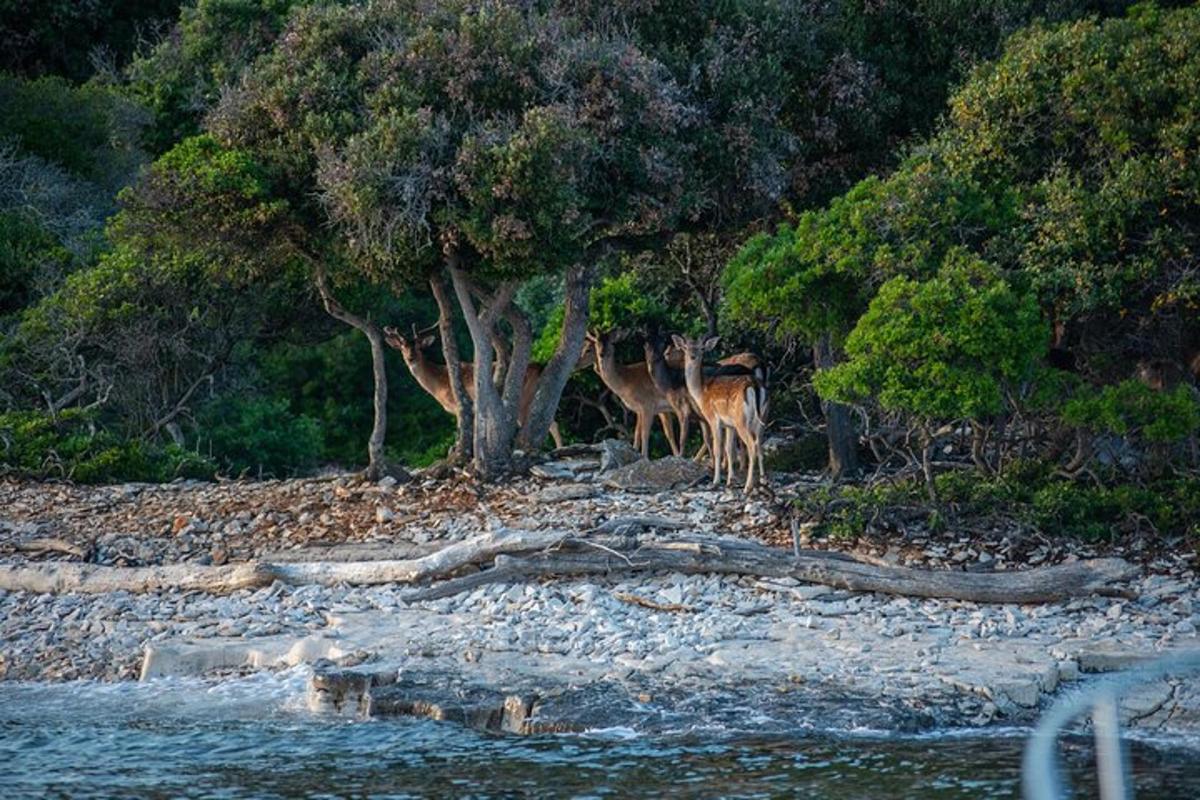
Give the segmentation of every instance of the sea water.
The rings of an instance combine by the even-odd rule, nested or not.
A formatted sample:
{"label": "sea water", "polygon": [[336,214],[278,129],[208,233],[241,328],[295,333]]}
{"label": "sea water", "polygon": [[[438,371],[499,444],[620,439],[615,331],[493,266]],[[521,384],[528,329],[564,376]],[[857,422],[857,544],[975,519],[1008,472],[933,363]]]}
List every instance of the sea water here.
{"label": "sea water", "polygon": [[[875,731],[765,728],[750,720],[740,727],[694,720],[676,730],[645,733],[624,728],[600,729],[581,734],[524,737],[483,733],[424,719],[360,720],[311,713],[305,706],[306,669],[220,681],[164,680],[140,684],[64,683],[0,683],[0,798],[148,798],[655,797],[756,797],[965,799],[1018,798],[1021,755],[1026,729],[955,730],[900,737]],[[1194,744],[1165,742],[1133,745],[1138,798],[1200,798],[1200,752]],[[1065,743],[1064,757],[1080,797],[1095,796],[1090,746],[1084,738]]]}

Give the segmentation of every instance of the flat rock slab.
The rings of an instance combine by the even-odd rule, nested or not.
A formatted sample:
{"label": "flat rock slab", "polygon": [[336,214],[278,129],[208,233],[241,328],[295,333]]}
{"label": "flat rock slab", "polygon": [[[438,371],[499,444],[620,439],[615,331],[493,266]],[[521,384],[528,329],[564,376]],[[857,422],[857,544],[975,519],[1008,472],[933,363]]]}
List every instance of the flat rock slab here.
{"label": "flat rock slab", "polygon": [[601,479],[605,485],[634,492],[657,492],[690,487],[702,482],[711,475],[709,468],[690,459],[680,457],[670,456],[656,460],[640,460],[608,472]]}
{"label": "flat rock slab", "polygon": [[600,494],[600,488],[591,484],[577,483],[562,485],[552,485],[538,491],[529,498],[536,503],[555,503],[593,498]]}

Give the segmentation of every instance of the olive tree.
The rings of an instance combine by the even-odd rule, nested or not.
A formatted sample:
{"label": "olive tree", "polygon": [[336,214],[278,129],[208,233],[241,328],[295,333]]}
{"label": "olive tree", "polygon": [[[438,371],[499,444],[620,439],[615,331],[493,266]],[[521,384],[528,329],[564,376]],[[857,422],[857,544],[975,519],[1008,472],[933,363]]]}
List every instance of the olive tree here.
{"label": "olive tree", "polygon": [[[654,240],[691,209],[686,156],[694,113],[664,69],[618,36],[595,34],[557,13],[497,4],[454,3],[415,7],[385,3],[365,7],[300,9],[272,51],[258,61],[212,114],[207,125],[224,145],[251,153],[285,177],[296,209],[333,223],[349,272],[396,289],[428,284],[441,304],[443,329],[448,330],[451,310],[461,314],[470,333],[474,371],[474,422],[467,434],[476,469],[486,477],[506,470],[514,445],[536,448],[547,432],[563,387],[582,349],[591,277],[597,264],[615,252]],[[517,439],[517,410],[533,338],[527,320],[511,298],[524,281],[547,274],[565,277],[565,334],[539,381],[529,419]],[[442,335],[444,353],[452,379],[459,374],[452,336]],[[461,408],[468,408],[465,386],[453,386]]]}

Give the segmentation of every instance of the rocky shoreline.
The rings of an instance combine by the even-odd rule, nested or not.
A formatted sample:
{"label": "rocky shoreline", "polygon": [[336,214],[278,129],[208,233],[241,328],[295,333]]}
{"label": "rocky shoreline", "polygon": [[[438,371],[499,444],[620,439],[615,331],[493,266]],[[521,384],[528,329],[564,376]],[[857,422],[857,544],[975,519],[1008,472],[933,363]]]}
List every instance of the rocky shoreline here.
{"label": "rocky shoreline", "polygon": [[[1156,655],[1200,647],[1197,578],[1187,558],[1171,563],[1149,563],[1118,597],[1092,597],[1038,606],[992,605],[851,593],[787,579],[672,574],[490,585],[451,598],[408,604],[400,586],[270,586],[217,597],[197,592],[87,595],[0,592],[0,678],[10,680],[145,679],[316,664],[310,695],[315,708],[355,713],[418,713],[524,732],[606,724],[645,728],[728,714],[782,724],[836,718],[845,724],[891,730],[1031,721],[1063,688]],[[153,486],[82,487],[11,482],[0,484],[0,561],[13,564],[42,556],[21,545],[51,538],[77,548],[96,563],[145,564],[234,561],[284,553],[360,558],[373,547],[409,544],[418,553],[498,525],[589,527],[615,514],[658,514],[685,521],[693,528],[778,541],[788,526],[777,500],[691,488],[666,490],[649,483],[619,486],[584,459],[562,459],[507,487],[480,493],[469,484],[428,480],[404,486],[362,484],[349,475],[320,480]],[[1164,731],[1200,732],[1200,690],[1173,678],[1132,694],[1123,707],[1126,724]],[[1013,547],[951,537],[879,553],[875,556],[942,569],[1003,562]],[[1049,549],[1051,558],[1068,561],[1078,553]],[[674,463],[670,479],[683,481],[687,468]],[[788,491],[802,491],[807,481],[798,478]]]}

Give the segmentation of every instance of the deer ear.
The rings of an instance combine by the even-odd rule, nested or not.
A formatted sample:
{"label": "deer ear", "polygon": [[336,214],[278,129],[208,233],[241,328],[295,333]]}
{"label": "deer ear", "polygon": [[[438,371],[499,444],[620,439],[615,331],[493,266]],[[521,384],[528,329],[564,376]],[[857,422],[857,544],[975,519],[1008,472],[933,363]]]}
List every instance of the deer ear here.
{"label": "deer ear", "polygon": [[672,334],[672,342],[674,346],[682,351],[686,351],[686,343],[684,339],[680,336],[676,334]]}
{"label": "deer ear", "polygon": [[720,340],[720,336],[714,336],[707,338],[704,342],[703,349],[706,351],[711,350],[716,347]]}
{"label": "deer ear", "polygon": [[423,348],[421,349],[431,346],[437,340],[434,334],[426,334],[419,339],[418,343],[418,347]]}

